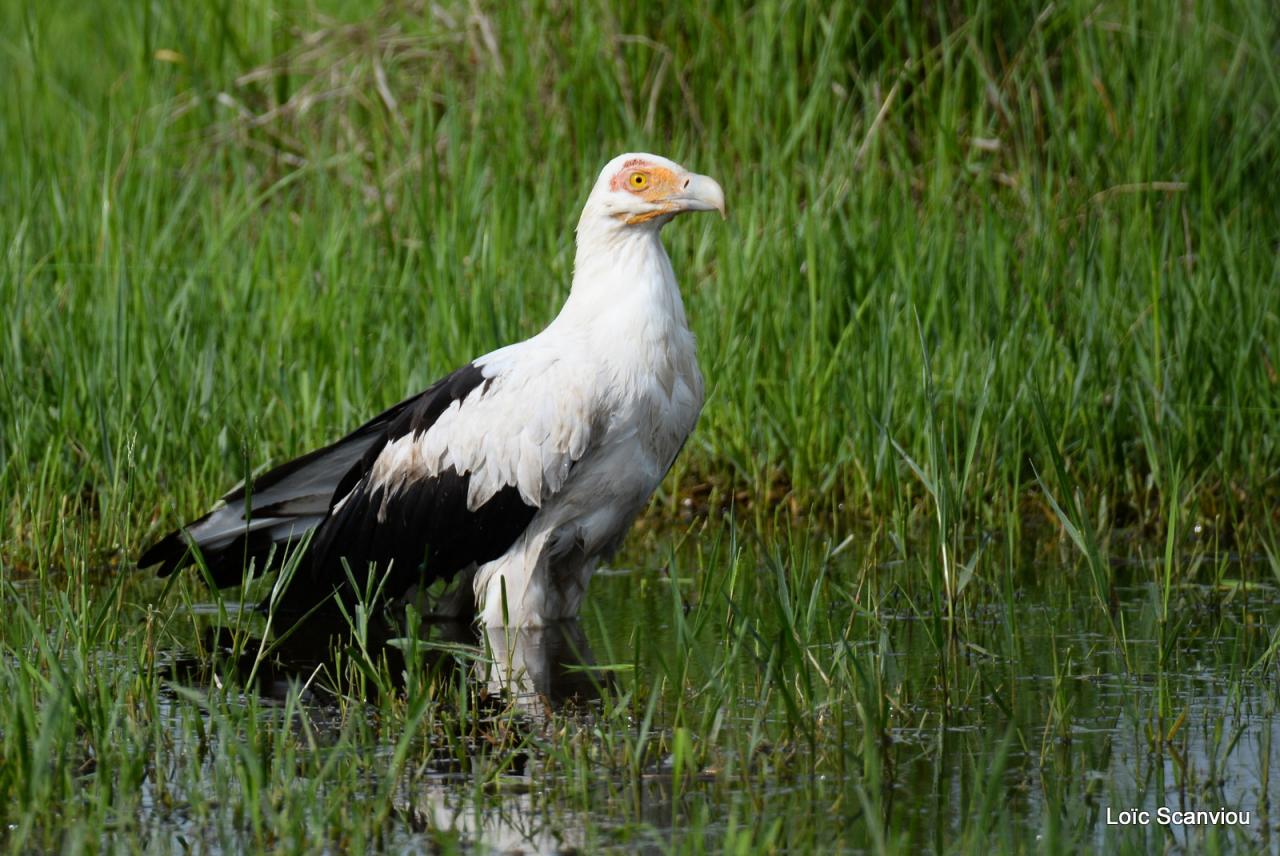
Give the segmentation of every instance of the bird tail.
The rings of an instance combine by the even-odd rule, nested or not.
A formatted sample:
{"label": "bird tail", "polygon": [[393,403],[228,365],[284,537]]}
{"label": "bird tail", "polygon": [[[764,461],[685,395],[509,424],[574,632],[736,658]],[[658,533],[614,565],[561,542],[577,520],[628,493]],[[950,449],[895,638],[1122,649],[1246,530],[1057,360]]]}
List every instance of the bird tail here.
{"label": "bird tail", "polygon": [[384,438],[387,426],[413,399],[408,399],[383,412],[337,442],[286,463],[227,493],[213,511],[161,538],[139,556],[138,567],[159,565],[158,574],[163,577],[193,562],[197,551],[218,588],[241,584],[247,567],[260,574],[270,562],[273,553],[281,555],[325,519],[347,476],[370,449]]}

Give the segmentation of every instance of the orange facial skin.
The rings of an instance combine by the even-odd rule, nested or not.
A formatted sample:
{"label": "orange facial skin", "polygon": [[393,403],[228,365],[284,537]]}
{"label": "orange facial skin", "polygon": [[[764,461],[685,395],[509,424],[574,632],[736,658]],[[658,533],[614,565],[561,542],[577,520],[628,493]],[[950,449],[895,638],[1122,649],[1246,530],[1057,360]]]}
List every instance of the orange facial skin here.
{"label": "orange facial skin", "polygon": [[[681,179],[671,170],[640,159],[628,160],[610,182],[611,189],[616,190],[624,189],[649,202],[660,205],[672,194],[681,190]],[[625,221],[630,225],[642,223],[677,210],[676,205],[664,205],[663,207],[644,213],[631,216]]]}

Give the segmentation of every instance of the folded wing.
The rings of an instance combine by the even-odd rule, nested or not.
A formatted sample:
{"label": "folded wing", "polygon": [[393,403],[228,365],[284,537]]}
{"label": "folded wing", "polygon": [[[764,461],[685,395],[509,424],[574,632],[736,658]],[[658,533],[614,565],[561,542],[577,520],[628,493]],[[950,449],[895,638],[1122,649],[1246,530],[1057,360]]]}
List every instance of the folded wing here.
{"label": "folded wing", "polygon": [[[458,570],[500,557],[519,538],[543,502],[562,487],[574,462],[585,452],[590,418],[578,407],[562,407],[531,397],[521,378],[540,373],[503,371],[509,360],[485,368],[478,362],[459,369],[417,396],[397,404],[336,443],[289,462],[226,495],[213,512],[167,536],[143,554],[138,565],[159,564],[163,576],[193,561],[193,547],[198,548],[218,587],[239,584],[251,562],[259,572],[276,556],[314,530],[282,605],[286,610],[305,611],[337,591],[345,598],[351,577],[363,587],[372,568],[386,577],[380,580],[383,595],[396,598],[415,583],[451,578]],[[565,422],[565,414],[588,423]]]}

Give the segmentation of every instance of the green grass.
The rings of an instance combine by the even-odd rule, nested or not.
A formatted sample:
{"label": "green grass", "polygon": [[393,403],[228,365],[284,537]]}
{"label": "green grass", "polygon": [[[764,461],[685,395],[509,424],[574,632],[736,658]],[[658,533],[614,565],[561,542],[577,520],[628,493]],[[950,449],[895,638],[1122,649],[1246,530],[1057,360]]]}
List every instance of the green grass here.
{"label": "green grass", "polygon": [[[206,4],[7,3],[0,7],[0,698],[0,837],[10,849],[257,847],[460,845],[515,803],[589,829],[577,846],[803,851],[812,848],[1012,850],[1163,846],[1164,839],[1098,826],[1097,807],[1156,798],[1160,788],[1211,796],[1217,780],[1268,805],[1280,544],[1280,265],[1280,22],[1269,3],[1058,2],[1042,10],[989,2],[711,5],[402,4],[223,1]],[[167,589],[131,569],[137,551],[247,473],[321,444],[469,358],[540,329],[556,312],[570,281],[573,223],[596,171],[616,152],[661,152],[722,182],[732,218],[680,220],[666,231],[711,393],[695,436],[619,565],[671,570],[597,581],[583,624],[619,684],[589,715],[542,718],[485,695],[451,656],[410,670],[420,683],[370,702],[263,701],[205,647],[188,604],[209,597],[190,579]],[[428,794],[471,812],[471,824],[426,831],[405,807]],[[397,671],[358,651],[330,671],[386,689]],[[211,664],[223,686],[164,678],[181,651]],[[1253,831],[1210,831],[1205,847],[1263,846]],[[1095,707],[1113,720],[1078,724]]]}

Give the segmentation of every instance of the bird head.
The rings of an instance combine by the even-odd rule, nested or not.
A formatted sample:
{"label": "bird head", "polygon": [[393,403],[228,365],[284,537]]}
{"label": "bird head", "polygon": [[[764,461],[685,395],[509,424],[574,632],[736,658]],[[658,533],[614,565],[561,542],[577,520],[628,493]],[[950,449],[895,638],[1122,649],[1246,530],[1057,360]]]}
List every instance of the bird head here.
{"label": "bird head", "polygon": [[602,219],[624,227],[642,227],[659,228],[678,214],[693,211],[719,211],[723,218],[726,214],[723,190],[715,180],[707,176],[694,173],[663,157],[645,153],[627,153],[614,158],[603,169],[588,199],[579,229],[591,219]]}

